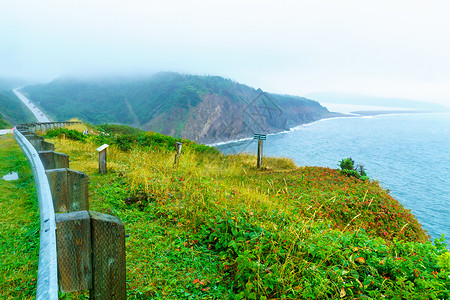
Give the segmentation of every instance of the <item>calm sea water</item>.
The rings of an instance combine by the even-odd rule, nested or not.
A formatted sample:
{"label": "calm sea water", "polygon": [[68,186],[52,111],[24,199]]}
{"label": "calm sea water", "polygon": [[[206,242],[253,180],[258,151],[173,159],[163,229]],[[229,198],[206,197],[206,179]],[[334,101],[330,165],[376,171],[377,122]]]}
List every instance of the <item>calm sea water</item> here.
{"label": "calm sea water", "polygon": [[[363,164],[369,177],[378,180],[383,187],[390,190],[392,196],[412,211],[433,239],[445,234],[447,241],[450,241],[450,114],[404,114],[367,117],[329,119],[298,127],[288,132],[268,136],[264,144],[264,155],[291,157],[299,166],[310,165],[337,168],[339,160],[346,157],[352,157],[356,164]],[[223,153],[256,152],[257,143],[253,139],[216,146]]]}

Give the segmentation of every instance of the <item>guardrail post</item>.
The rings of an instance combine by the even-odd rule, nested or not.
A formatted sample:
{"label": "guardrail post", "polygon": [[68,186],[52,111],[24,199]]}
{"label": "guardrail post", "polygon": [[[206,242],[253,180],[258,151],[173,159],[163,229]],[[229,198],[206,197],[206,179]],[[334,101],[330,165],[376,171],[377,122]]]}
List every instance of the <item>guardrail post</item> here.
{"label": "guardrail post", "polygon": [[55,148],[54,144],[49,142],[37,139],[38,140],[32,139],[30,142],[36,150],[37,151],[54,151],[55,149]]}
{"label": "guardrail post", "polygon": [[55,149],[55,148],[54,144],[46,141],[41,141],[41,150],[38,151],[54,151]]}
{"label": "guardrail post", "polygon": [[85,173],[69,169],[62,168],[58,169],[45,170],[49,181],[54,207],[56,213],[64,213],[85,210],[89,209],[88,177]]}
{"label": "guardrail post", "polygon": [[55,152],[56,151],[40,151],[39,154],[40,157],[45,169],[54,169],[65,168],[69,168],[69,157],[67,154]]}
{"label": "guardrail post", "polygon": [[70,213],[56,214],[56,226],[58,273],[58,283],[60,291],[65,293],[89,289],[92,289],[92,276],[91,233],[90,217],[88,211],[80,211]]}
{"label": "guardrail post", "polygon": [[31,143],[31,140],[39,140],[43,141],[44,139],[45,138],[36,134],[26,134],[28,135],[24,135],[26,139],[27,138]]}
{"label": "guardrail post", "polygon": [[126,299],[126,270],[125,247],[125,233],[123,223],[116,217],[91,211],[89,211],[91,219],[92,255],[93,279],[92,289],[90,291],[90,299]]}
{"label": "guardrail post", "polygon": [[123,223],[116,217],[92,211],[80,211],[78,212],[56,214],[59,287],[62,292],[71,292],[90,289],[90,299],[111,299],[126,300],[126,269],[125,246],[125,233]]}

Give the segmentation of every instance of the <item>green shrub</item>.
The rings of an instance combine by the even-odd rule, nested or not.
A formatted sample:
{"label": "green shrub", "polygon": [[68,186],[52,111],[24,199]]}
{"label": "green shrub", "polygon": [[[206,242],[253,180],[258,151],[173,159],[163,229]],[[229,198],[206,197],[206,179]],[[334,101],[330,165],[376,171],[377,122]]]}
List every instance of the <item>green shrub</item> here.
{"label": "green shrub", "polygon": [[[135,147],[147,148],[152,149],[157,149],[165,151],[172,151],[176,149],[175,145],[177,142],[181,142],[184,148],[190,149],[202,154],[211,154],[218,155],[219,151],[212,147],[204,145],[199,145],[189,140],[171,137],[155,132],[144,132],[140,130],[136,133],[128,134],[123,134],[120,132],[129,132],[125,130],[127,126],[117,125],[107,125],[107,131],[101,131],[99,135],[90,138],[98,145],[105,144],[114,145],[123,151],[127,151]],[[102,129],[105,125],[101,125]]]}
{"label": "green shrub", "polygon": [[345,175],[349,177],[354,177],[358,179],[364,180],[368,180],[369,178],[366,173],[363,165],[357,165],[355,168],[355,163],[353,159],[351,158],[343,158],[339,163],[340,168],[341,168],[340,172]]}
{"label": "green shrub", "polygon": [[97,126],[97,129],[101,132],[108,134],[117,135],[115,134],[126,135],[130,135],[142,133],[142,130],[138,128],[130,127],[132,126],[113,124],[102,124]]}
{"label": "green shrub", "polygon": [[345,158],[341,160],[339,165],[342,170],[354,170],[354,160],[351,158]]}
{"label": "green shrub", "polygon": [[125,151],[127,151],[131,149],[135,143],[136,141],[136,136],[134,135],[120,135],[122,136],[118,136],[113,140],[113,144],[117,146],[120,150]]}
{"label": "green shrub", "polygon": [[82,142],[86,141],[87,136],[80,132],[76,130],[74,130],[63,128],[57,128],[59,129],[54,129],[48,130],[44,136],[45,137],[47,138],[62,137],[64,133],[66,138],[73,140],[82,141]]}

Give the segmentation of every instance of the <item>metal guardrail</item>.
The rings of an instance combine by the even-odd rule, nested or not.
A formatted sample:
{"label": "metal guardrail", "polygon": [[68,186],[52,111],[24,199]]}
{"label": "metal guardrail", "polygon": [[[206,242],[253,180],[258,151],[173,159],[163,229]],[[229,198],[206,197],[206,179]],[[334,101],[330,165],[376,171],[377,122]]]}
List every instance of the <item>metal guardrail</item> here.
{"label": "metal guardrail", "polygon": [[64,121],[60,122],[56,121],[52,121],[50,122],[32,123],[28,123],[20,124],[18,128],[20,129],[25,128],[28,130],[35,132],[37,130],[45,130],[57,128],[69,125],[76,124],[83,124],[83,122],[79,121]]}
{"label": "metal guardrail", "polygon": [[44,167],[37,152],[28,140],[16,129],[14,131],[14,137],[27,157],[31,165],[35,181],[38,196],[40,216],[40,246],[37,285],[36,299],[41,300],[49,300],[58,299],[57,255],[56,240],[56,228],[54,208],[49,184]]}

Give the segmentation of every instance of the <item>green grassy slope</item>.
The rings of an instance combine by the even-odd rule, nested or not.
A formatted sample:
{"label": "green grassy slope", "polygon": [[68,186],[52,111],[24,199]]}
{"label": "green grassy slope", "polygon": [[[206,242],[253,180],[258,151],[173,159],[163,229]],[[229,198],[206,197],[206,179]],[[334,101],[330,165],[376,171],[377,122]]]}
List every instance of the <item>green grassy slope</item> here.
{"label": "green grassy slope", "polygon": [[[364,181],[345,176],[336,170],[316,167],[297,167],[287,158],[264,158],[262,171],[254,168],[256,157],[248,155],[223,156],[214,151],[201,151],[193,144],[184,146],[179,165],[174,165],[174,139],[151,133],[133,133],[125,136],[111,134],[86,137],[81,141],[63,141],[57,137],[52,138],[58,151],[66,153],[71,157],[71,168],[85,172],[91,176],[91,209],[119,216],[125,224],[127,235],[127,268],[128,298],[133,299],[394,299],[450,299],[450,255],[443,240],[438,240],[432,245],[426,233],[413,215],[378,185],[377,181]],[[108,175],[99,175],[97,157],[91,153],[96,146],[105,142],[111,144],[108,154]]]}
{"label": "green grassy slope", "polygon": [[37,121],[34,116],[26,106],[16,97],[12,91],[0,91],[0,118],[2,118],[8,122],[14,125],[22,123],[29,123]]}
{"label": "green grassy slope", "polygon": [[1,114],[0,116],[0,129],[4,129],[11,128],[12,126],[12,124],[5,120]]}

